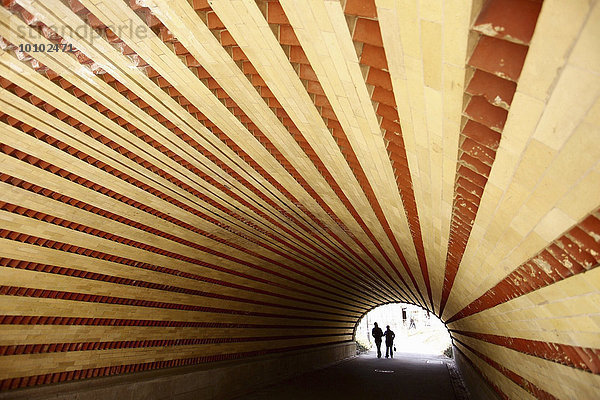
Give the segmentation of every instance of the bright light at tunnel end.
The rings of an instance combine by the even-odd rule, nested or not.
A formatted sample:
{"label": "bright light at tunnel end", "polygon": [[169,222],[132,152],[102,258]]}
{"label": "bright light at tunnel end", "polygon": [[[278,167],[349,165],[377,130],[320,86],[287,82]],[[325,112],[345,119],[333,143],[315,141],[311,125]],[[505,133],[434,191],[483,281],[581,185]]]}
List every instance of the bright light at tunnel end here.
{"label": "bright light at tunnel end", "polygon": [[418,306],[404,303],[397,303],[379,306],[366,313],[358,322],[355,332],[355,339],[361,349],[375,350],[374,338],[370,335],[376,321],[384,331],[388,324],[391,330],[395,332],[396,336],[394,342],[397,353],[429,354],[434,355],[451,354],[447,351],[451,346],[451,339],[448,331],[443,322],[432,313]]}

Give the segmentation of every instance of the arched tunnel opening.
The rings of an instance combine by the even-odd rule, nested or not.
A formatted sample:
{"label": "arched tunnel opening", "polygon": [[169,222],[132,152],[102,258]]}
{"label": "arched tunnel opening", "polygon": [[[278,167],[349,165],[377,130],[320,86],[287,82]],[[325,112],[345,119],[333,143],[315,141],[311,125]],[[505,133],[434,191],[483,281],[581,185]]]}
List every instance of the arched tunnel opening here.
{"label": "arched tunnel opening", "polygon": [[[399,353],[442,355],[452,359],[452,342],[449,331],[443,322],[433,313],[417,305],[405,303],[392,303],[378,306],[364,314],[358,322],[354,330],[354,339],[357,345],[357,351],[376,353],[376,342],[372,332],[376,323],[385,333],[387,326],[394,334],[391,343],[394,354],[398,357]],[[382,340],[382,355],[387,355],[386,336]]]}
{"label": "arched tunnel opening", "polygon": [[[317,388],[324,388],[329,399],[372,396],[387,387],[407,396],[469,396],[473,399],[597,399],[600,388],[600,224],[600,0],[3,0],[0,4],[0,399],[115,399],[139,400],[230,399],[241,396],[280,396],[295,387],[289,398],[318,398]],[[443,321],[452,339],[452,359],[432,354],[380,360],[371,353],[356,357],[359,320],[376,306],[394,303],[413,304]],[[426,324],[407,307],[407,323],[392,320],[400,314],[376,317],[381,328],[394,330],[397,349],[417,350],[412,341]]]}

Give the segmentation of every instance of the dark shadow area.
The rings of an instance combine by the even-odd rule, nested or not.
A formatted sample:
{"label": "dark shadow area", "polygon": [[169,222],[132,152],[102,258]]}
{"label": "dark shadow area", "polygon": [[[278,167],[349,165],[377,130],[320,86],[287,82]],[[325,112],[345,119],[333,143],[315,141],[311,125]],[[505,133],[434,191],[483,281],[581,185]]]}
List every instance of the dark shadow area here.
{"label": "dark shadow area", "polygon": [[396,355],[394,359],[377,359],[375,351],[371,351],[357,357],[330,367],[310,372],[238,398],[236,400],[271,400],[342,399],[346,400],[357,399],[363,400],[368,399],[453,400],[464,400],[468,398],[455,381],[454,361],[443,356],[404,353]]}

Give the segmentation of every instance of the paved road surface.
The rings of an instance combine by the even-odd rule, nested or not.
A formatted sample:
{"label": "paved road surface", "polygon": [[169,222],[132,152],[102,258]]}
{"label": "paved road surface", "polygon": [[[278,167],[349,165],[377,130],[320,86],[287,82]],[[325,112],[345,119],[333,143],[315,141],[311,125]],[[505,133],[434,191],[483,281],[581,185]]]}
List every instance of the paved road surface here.
{"label": "paved road surface", "polygon": [[417,354],[397,353],[394,359],[377,359],[374,351],[327,368],[307,373],[253,393],[242,396],[237,400],[326,400],[358,400],[393,400],[397,399],[418,400],[460,400],[455,395],[445,357]]}

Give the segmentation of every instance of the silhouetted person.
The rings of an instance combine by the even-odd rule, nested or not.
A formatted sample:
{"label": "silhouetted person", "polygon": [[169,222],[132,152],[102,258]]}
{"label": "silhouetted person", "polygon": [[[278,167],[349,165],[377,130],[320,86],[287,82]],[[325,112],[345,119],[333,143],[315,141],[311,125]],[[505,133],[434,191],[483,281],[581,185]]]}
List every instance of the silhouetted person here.
{"label": "silhouetted person", "polygon": [[382,328],[379,328],[377,323],[375,321],[374,326],[372,330],[372,336],[374,337],[376,346],[377,348],[377,357],[381,359],[381,348],[383,333],[381,329]]}
{"label": "silhouetted person", "polygon": [[409,329],[414,328],[416,329],[416,326],[415,321],[413,317],[411,317],[410,322]]}
{"label": "silhouetted person", "polygon": [[395,337],[395,333],[391,330],[390,329],[389,325],[387,325],[386,330],[384,334],[385,338],[386,350],[386,357],[387,359],[390,355],[392,359],[393,357],[393,342]]}

